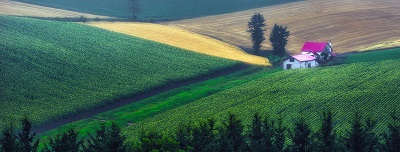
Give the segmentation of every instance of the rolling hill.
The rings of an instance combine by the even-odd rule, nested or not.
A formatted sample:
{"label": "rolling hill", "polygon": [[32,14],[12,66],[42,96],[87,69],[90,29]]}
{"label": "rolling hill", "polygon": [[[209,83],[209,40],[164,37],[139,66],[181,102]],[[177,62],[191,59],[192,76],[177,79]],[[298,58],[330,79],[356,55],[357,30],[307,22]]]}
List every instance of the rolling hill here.
{"label": "rolling hill", "polygon": [[48,7],[36,5],[25,3],[9,0],[0,0],[0,14],[5,15],[25,16],[44,17],[62,17],[60,18],[66,17],[75,18],[83,16],[87,18],[110,18],[107,16],[96,15],[85,13],[76,12],[65,10]]}
{"label": "rolling hill", "polygon": [[[250,34],[246,32],[247,24],[253,14],[258,12],[262,14],[267,21],[267,37],[275,23],[287,26],[291,34],[287,48],[292,53],[298,53],[305,41],[327,41],[332,40],[334,50],[340,53],[354,51],[367,50],[397,46],[400,46],[400,10],[400,1],[396,0],[361,0],[308,0],[298,2],[266,7],[245,11],[206,17],[178,21],[168,22],[163,24],[179,27],[190,31],[206,35],[243,48],[251,48]],[[272,49],[268,37],[264,44],[263,49]]]}
{"label": "rolling hill", "polygon": [[0,44],[0,105],[0,126],[25,116],[33,120],[35,125],[42,124],[101,106],[112,103],[119,99],[126,98],[177,82],[199,77],[215,71],[234,66],[239,64],[238,62],[191,52],[151,41],[112,32],[101,29],[74,23],[47,21],[18,17],[0,16],[0,31],[1,35]]}
{"label": "rolling hill", "polygon": [[262,57],[249,54],[238,48],[234,46],[212,38],[191,32],[178,28],[155,24],[147,23],[139,23],[117,22],[90,22],[89,25],[110,30],[113,31],[147,39],[166,44],[183,49],[205,54],[218,57],[234,60],[256,65],[269,66],[271,65],[267,58]]}
{"label": "rolling hill", "polygon": [[[142,19],[171,20],[204,16],[227,13],[232,12],[265,6],[281,4],[299,0],[250,0],[252,1],[244,0],[217,0],[219,1],[211,0],[139,0],[140,10],[138,17]],[[17,1],[52,7],[62,9],[106,16],[120,17],[127,18],[131,17],[131,0],[112,0],[114,1],[106,0],[67,0],[69,1],[61,0],[17,0]]]}
{"label": "rolling hill", "polygon": [[[209,96],[154,116],[133,124],[124,129],[125,135],[130,138],[129,141],[134,141],[138,131],[142,128],[155,129],[166,133],[174,131],[178,127],[180,123],[189,122],[195,122],[210,118],[214,118],[219,122],[223,121],[226,117],[228,113],[238,114],[245,124],[250,124],[252,116],[255,112],[275,118],[279,115],[283,116],[285,125],[289,125],[300,116],[303,116],[315,131],[319,127],[322,111],[330,109],[334,114],[334,122],[337,133],[344,134],[343,129],[347,129],[355,111],[359,111],[377,120],[378,124],[375,131],[380,132],[384,131],[387,122],[391,120],[390,111],[399,109],[400,94],[399,90],[400,86],[400,59],[394,59],[390,56],[383,57],[378,60],[368,61],[367,59],[375,52],[369,52],[365,54],[359,54],[352,56],[341,65],[308,69],[302,69],[283,71],[273,73],[244,84]],[[382,51],[380,55],[387,54],[400,54],[400,49]],[[354,60],[363,60],[363,62],[355,62]]]}

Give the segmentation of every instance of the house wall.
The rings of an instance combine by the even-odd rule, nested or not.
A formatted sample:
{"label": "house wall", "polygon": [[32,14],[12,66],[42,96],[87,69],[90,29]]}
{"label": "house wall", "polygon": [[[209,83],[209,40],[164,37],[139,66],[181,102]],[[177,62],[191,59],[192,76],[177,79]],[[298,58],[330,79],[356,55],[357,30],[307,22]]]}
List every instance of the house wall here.
{"label": "house wall", "polygon": [[309,62],[310,64],[311,68],[314,67],[318,66],[319,65],[317,61],[316,63],[316,60],[308,61],[301,62],[295,59],[294,58],[294,62],[290,62],[290,58],[283,61],[283,69],[287,70],[287,65],[290,64],[291,64],[291,69],[304,68],[309,68],[308,65]]}

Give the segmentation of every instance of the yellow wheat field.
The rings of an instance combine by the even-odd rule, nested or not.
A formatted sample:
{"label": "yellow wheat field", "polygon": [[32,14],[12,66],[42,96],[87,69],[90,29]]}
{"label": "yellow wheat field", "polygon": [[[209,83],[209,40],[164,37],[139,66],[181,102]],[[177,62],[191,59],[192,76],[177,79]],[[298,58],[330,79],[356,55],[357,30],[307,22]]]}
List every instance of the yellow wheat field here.
{"label": "yellow wheat field", "polygon": [[[249,33],[246,33],[247,23],[253,14],[257,12],[262,13],[267,21],[267,26],[266,37],[268,36],[275,22],[276,23],[286,26],[291,33],[287,47],[290,52],[295,53],[299,52],[304,42],[309,41],[325,41],[332,40],[335,52],[344,52],[365,50],[383,48],[387,47],[400,46],[400,0],[306,0],[303,1],[268,7],[233,13],[192,19],[164,23],[164,24],[182,28],[191,31],[217,38],[234,45],[247,48],[251,48],[251,42],[249,37]],[[266,38],[263,49],[271,49],[270,41]]]}
{"label": "yellow wheat field", "polygon": [[234,46],[218,40],[205,36],[184,30],[179,28],[156,24],[146,23],[113,22],[93,22],[88,25],[110,30],[113,31],[130,35],[146,39],[155,41],[187,50],[201,53],[213,56],[229,59],[240,61],[251,64],[269,66],[270,64],[268,59],[262,57],[249,54]]}
{"label": "yellow wheat field", "polygon": [[48,17],[78,17],[83,16],[89,18],[110,18],[106,16],[104,16],[95,15],[84,13],[82,13],[71,11],[42,6],[19,2],[8,0],[0,0],[0,14],[6,15],[27,16]]}

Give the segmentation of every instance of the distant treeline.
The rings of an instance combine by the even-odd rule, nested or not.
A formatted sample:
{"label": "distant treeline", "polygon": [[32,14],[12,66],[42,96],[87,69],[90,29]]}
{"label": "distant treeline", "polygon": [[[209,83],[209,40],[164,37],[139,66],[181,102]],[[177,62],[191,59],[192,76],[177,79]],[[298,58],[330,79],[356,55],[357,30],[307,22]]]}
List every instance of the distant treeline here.
{"label": "distant treeline", "polygon": [[[49,152],[57,152],[62,151],[77,152],[81,151],[88,152],[99,152],[152,151],[224,151],[228,152],[241,151],[251,152],[252,151],[267,151],[278,152],[291,151],[296,152],[319,151],[327,152],[338,151],[370,152],[375,151],[385,151],[390,152],[399,151],[400,147],[400,128],[399,117],[392,113],[392,121],[388,125],[387,131],[379,135],[373,132],[376,122],[370,118],[365,118],[359,113],[355,113],[350,128],[345,135],[336,135],[333,123],[332,111],[322,113],[323,117],[320,127],[316,132],[312,131],[304,118],[300,117],[295,121],[292,128],[284,127],[282,118],[272,119],[268,117],[262,117],[259,113],[255,113],[252,119],[252,123],[246,126],[242,122],[236,114],[229,114],[227,121],[223,122],[221,126],[216,126],[216,121],[212,119],[205,121],[194,123],[188,123],[180,125],[175,133],[166,135],[158,131],[143,128],[139,135],[137,143],[127,143],[122,135],[119,127],[113,122],[109,128],[103,123],[93,136],[90,133],[86,139],[78,139],[78,133],[72,129],[59,134],[46,143],[42,151]],[[21,121],[23,126],[21,131],[15,136],[12,124],[2,132],[2,136],[0,140],[1,152],[18,152],[22,151],[26,152],[37,151],[39,140],[35,140],[35,134],[30,134],[31,124],[26,118]]]}

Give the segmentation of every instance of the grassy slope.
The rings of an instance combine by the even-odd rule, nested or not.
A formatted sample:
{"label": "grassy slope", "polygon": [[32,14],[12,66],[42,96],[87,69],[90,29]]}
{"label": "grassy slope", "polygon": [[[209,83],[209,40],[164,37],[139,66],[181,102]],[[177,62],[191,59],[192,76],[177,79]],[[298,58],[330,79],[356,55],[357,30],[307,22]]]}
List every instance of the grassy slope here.
{"label": "grassy slope", "polygon": [[[275,117],[279,114],[284,115],[285,125],[292,124],[292,120],[301,116],[305,117],[307,121],[311,124],[313,129],[317,129],[321,118],[321,113],[323,110],[330,109],[334,111],[334,123],[339,134],[343,134],[342,129],[347,128],[354,112],[358,110],[370,116],[378,121],[377,131],[383,131],[385,124],[390,119],[389,114],[390,110],[399,109],[400,95],[399,89],[400,79],[400,60],[385,60],[391,58],[391,56],[378,61],[352,63],[349,57],[349,64],[345,64],[336,66],[311,69],[302,69],[278,72],[263,77],[237,87],[220,92],[166,112],[144,120],[138,123],[133,124],[124,130],[130,141],[135,140],[136,134],[141,128],[155,128],[167,132],[173,131],[181,122],[196,121],[213,117],[219,120],[224,120],[229,112],[239,114],[245,123],[249,124],[252,114],[257,111]],[[357,56],[353,58],[365,58]]]}
{"label": "grassy slope", "polygon": [[[232,12],[254,8],[291,2],[296,0],[254,0],[250,1],[246,0],[179,0],[139,0],[141,7],[141,12],[139,15],[140,18],[154,18],[175,19],[195,17],[212,15]],[[67,0],[69,1],[61,0],[18,0],[18,1],[53,7],[58,8],[80,12],[82,12],[100,15],[120,17],[130,17],[131,15],[129,5],[130,0],[84,0],[86,1],[78,0]]]}
{"label": "grassy slope", "polygon": [[40,124],[98,106],[113,102],[114,99],[128,97],[170,83],[200,76],[216,70],[237,64],[237,62],[194,53],[149,41],[79,24],[45,21],[24,18],[0,16],[0,31],[1,35],[0,44],[0,98],[0,116],[1,124],[10,119],[18,119],[25,115],[33,119],[35,124]]}
{"label": "grassy slope", "polygon": [[82,120],[72,123],[38,134],[42,141],[47,141],[48,137],[52,137],[58,133],[66,130],[70,128],[74,128],[81,131],[80,137],[87,136],[86,132],[92,133],[94,129],[98,128],[101,123],[106,122],[113,121],[124,127],[130,124],[139,122],[153,116],[200,99],[221,91],[226,90],[272,73],[280,71],[280,69],[271,70],[263,67],[258,67],[256,66],[224,76],[201,82],[182,87],[156,95],[146,99],[132,103],[110,111],[102,113],[91,118]]}

